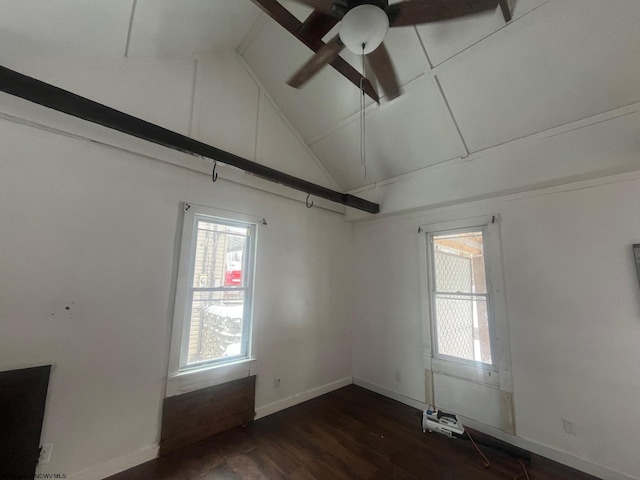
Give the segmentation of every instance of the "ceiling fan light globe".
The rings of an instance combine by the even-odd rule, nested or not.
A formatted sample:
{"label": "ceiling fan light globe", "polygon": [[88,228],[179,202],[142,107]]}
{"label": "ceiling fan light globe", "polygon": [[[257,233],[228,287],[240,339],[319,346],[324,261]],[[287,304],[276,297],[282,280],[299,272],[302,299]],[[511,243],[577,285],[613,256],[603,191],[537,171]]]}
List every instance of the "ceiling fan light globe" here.
{"label": "ceiling fan light globe", "polygon": [[348,11],[343,18],[340,23],[339,31],[340,39],[349,50],[357,54],[367,54],[373,51],[381,44],[385,37],[389,27],[389,20],[383,9],[371,4],[365,4],[356,7]]}

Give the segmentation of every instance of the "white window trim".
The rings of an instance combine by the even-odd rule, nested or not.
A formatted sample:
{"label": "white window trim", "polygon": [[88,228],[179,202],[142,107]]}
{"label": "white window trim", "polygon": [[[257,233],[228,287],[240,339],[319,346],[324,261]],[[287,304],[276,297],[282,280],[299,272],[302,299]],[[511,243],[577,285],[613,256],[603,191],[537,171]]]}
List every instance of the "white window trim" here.
{"label": "white window trim", "polygon": [[[176,288],[166,392],[167,397],[184,393],[255,375],[257,361],[253,353],[256,337],[255,319],[253,305],[250,310],[247,356],[232,359],[228,362],[211,364],[184,370],[180,369],[183,352],[183,343],[189,327],[185,314],[189,297],[190,271],[190,262],[194,239],[194,228],[197,215],[209,216],[224,221],[237,221],[253,225],[254,243],[252,273],[250,277],[250,292],[253,297],[255,282],[255,257],[258,246],[258,222],[254,216],[229,211],[190,203],[183,203],[181,222],[182,227]],[[246,299],[252,303],[253,298]]]}
{"label": "white window trim", "polygon": [[[513,393],[509,339],[509,332],[504,281],[500,227],[500,215],[494,214],[481,216],[449,221],[432,223],[420,226],[421,235],[419,236],[420,286],[423,323],[423,356],[425,369],[431,372],[436,372],[489,386],[498,387],[501,391]],[[435,325],[431,320],[433,313],[431,302],[431,258],[428,240],[429,234],[457,230],[465,230],[472,228],[483,228],[485,233],[484,246],[485,266],[487,285],[491,306],[493,329],[491,341],[493,366],[476,362],[466,363],[435,354],[432,348],[432,338]]]}

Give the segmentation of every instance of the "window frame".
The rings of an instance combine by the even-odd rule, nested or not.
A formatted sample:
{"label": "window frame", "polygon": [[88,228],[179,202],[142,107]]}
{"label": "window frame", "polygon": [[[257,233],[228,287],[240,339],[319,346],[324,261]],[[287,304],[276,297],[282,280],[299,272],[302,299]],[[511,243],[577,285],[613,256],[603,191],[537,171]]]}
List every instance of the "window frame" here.
{"label": "window frame", "polygon": [[[180,241],[175,291],[167,389],[167,396],[173,395],[245,377],[254,374],[256,360],[253,351],[255,337],[254,310],[256,255],[258,248],[258,221],[252,216],[190,203],[182,203],[182,212]],[[242,341],[243,345],[241,355],[214,359],[191,364],[187,364],[189,335],[193,292],[201,288],[193,286],[198,220],[210,221],[230,226],[245,227],[249,229],[243,263],[243,287],[211,287],[211,291],[244,291]]]}
{"label": "window frame", "polygon": [[[501,229],[501,216],[495,213],[455,219],[444,219],[440,216],[434,215],[433,220],[428,220],[419,224],[419,278],[423,331],[423,364],[429,378],[434,372],[494,387],[506,392],[513,392],[509,330],[502,254]],[[491,293],[494,328],[492,350],[493,367],[489,368],[461,363],[445,358],[439,358],[433,355],[432,332],[431,290],[430,281],[431,261],[427,234],[448,231],[474,229],[478,229],[486,227],[487,236],[484,240],[485,272],[487,283],[487,291]],[[427,379],[426,396],[433,399],[433,384]]]}
{"label": "window frame", "polygon": [[[440,230],[431,230],[427,232],[428,263],[427,267],[429,276],[428,283],[429,287],[430,321],[433,358],[443,360],[492,371],[497,371],[496,353],[496,346],[497,340],[493,309],[493,298],[488,263],[484,252],[488,229],[488,225],[478,225],[459,228]],[[436,300],[437,293],[447,293],[454,294],[454,292],[439,292],[437,289],[435,259],[434,237],[445,235],[452,235],[479,231],[482,233],[483,243],[483,258],[486,293],[482,294],[461,293],[460,295],[470,296],[481,296],[485,298],[487,311],[491,357],[493,362],[490,364],[475,360],[471,360],[445,354],[439,352],[438,337],[437,333],[438,323]]]}

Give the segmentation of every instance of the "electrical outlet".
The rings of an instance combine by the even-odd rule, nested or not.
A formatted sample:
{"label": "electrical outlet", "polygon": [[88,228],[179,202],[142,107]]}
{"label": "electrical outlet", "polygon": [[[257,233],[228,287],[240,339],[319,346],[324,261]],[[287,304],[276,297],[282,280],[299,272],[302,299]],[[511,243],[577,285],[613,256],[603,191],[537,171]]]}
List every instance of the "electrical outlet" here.
{"label": "electrical outlet", "polygon": [[396,370],[394,374],[395,381],[397,382],[401,382],[401,372],[398,370]]}
{"label": "electrical outlet", "polygon": [[48,443],[50,444],[45,444],[41,447],[39,455],[38,464],[38,465],[42,465],[47,464],[49,463],[53,447],[53,443]]}
{"label": "electrical outlet", "polygon": [[576,430],[575,423],[565,418],[562,418],[563,426],[564,431],[567,433],[571,435],[577,435]]}
{"label": "electrical outlet", "polygon": [[278,377],[274,377],[273,383],[274,387],[274,389],[276,389],[280,387],[280,378]]}

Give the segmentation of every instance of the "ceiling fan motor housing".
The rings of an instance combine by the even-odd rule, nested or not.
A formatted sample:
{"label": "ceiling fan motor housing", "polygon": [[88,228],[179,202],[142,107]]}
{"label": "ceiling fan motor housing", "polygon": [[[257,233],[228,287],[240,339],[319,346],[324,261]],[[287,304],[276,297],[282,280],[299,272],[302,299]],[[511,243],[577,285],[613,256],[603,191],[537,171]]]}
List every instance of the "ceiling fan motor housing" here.
{"label": "ceiling fan motor housing", "polygon": [[375,50],[382,42],[389,28],[389,19],[383,7],[379,7],[379,2],[373,2],[360,4],[351,9],[345,14],[340,23],[340,39],[349,50],[357,54],[367,54]]}

